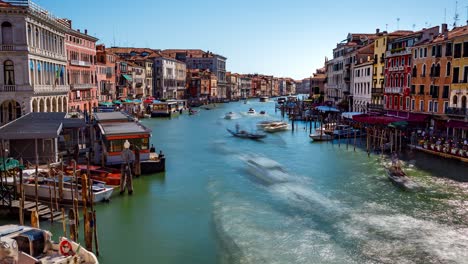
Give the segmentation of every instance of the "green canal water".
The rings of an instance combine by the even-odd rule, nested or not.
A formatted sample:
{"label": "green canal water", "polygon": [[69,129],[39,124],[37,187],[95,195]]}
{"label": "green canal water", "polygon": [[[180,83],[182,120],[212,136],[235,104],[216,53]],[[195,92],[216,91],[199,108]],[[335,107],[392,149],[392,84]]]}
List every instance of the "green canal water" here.
{"label": "green canal water", "polygon": [[[200,110],[199,114],[191,116],[185,114],[171,119],[149,119],[141,121],[152,129],[152,142],[158,150],[162,148],[167,158],[167,172],[134,179],[135,192],[133,196],[114,195],[110,203],[97,205],[100,250],[102,263],[347,263],[468,263],[468,167],[457,162],[446,161],[419,153],[409,153],[404,156],[406,173],[425,186],[425,191],[414,193],[401,191],[389,182],[382,167],[383,161],[380,155],[368,155],[360,148],[346,147],[346,141],[342,141],[340,146],[336,143],[311,143],[304,123],[299,123],[296,129],[270,135],[262,141],[241,140],[228,134],[226,128],[234,129],[236,122],[245,130],[253,130],[257,122],[266,119],[281,119],[281,114],[274,111],[274,102],[261,103],[251,99],[247,104],[240,102],[219,105],[215,110]],[[286,182],[268,185],[248,173],[242,157],[246,155],[262,156],[279,162],[289,174]],[[249,116],[244,113],[250,108],[267,111],[268,117]],[[61,225],[43,223],[42,227],[49,229],[57,235],[61,235]],[[224,114],[230,111],[236,112],[240,118],[233,120],[223,120]]]}

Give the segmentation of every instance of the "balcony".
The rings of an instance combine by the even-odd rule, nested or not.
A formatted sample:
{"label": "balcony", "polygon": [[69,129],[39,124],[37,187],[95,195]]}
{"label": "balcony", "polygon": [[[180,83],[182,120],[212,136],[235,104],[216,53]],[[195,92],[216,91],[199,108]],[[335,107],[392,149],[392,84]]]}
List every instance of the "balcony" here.
{"label": "balcony", "polygon": [[33,89],[35,94],[61,94],[68,93],[69,89],[69,86],[67,85],[33,85]]}
{"label": "balcony", "polygon": [[402,87],[386,87],[385,89],[385,93],[390,94],[390,93],[394,94],[398,94],[402,93]]}
{"label": "balcony", "polygon": [[93,84],[88,83],[86,84],[70,84],[70,89],[76,89],[74,90],[81,89],[90,89],[95,87],[95,85]]}
{"label": "balcony", "polygon": [[66,62],[67,60],[66,56],[63,54],[61,54],[54,52],[49,51],[34,47],[29,47],[29,51],[35,55],[44,56],[58,60],[60,60]]}
{"label": "balcony", "polygon": [[27,92],[32,91],[32,88],[28,85],[0,85],[0,92]]}
{"label": "balcony", "polygon": [[468,108],[464,108],[448,107],[446,110],[446,114],[449,115],[455,116],[468,117]]}
{"label": "balcony", "polygon": [[399,66],[398,69],[399,71],[403,71],[404,70],[404,66]]}
{"label": "balcony", "polygon": [[386,58],[396,56],[408,55],[412,54],[410,47],[407,47],[403,48],[396,48],[386,52]]}
{"label": "balcony", "polygon": [[87,61],[75,60],[70,60],[70,64],[76,66],[90,67],[91,65],[91,63]]}
{"label": "balcony", "polygon": [[372,88],[372,94],[383,94],[383,88]]}
{"label": "balcony", "polygon": [[0,45],[0,51],[27,51],[28,49],[27,45],[20,45],[8,44],[6,45]]}

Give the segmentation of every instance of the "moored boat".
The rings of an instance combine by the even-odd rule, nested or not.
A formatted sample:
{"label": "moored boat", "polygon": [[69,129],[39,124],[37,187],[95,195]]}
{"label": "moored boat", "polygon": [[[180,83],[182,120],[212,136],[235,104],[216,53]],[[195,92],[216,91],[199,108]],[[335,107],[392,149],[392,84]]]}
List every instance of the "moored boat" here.
{"label": "moored boat", "polygon": [[[115,186],[119,186],[120,184],[121,172],[119,169],[103,167],[90,165],[89,167],[86,165],[77,165],[76,167],[77,171],[81,174],[87,174],[89,170],[89,175],[87,176],[91,178],[91,179],[104,182],[105,184]],[[70,176],[73,172],[73,168],[72,167],[68,167],[66,171]]]}
{"label": "moored boat", "polygon": [[398,166],[388,166],[390,167],[386,167],[386,170],[387,176],[392,183],[405,190],[412,191],[417,191],[422,189],[422,186],[418,184],[409,178],[403,170]]}
{"label": "moored boat", "polygon": [[[81,203],[83,199],[82,192],[82,187],[81,183],[76,183],[73,178],[69,176],[65,176],[63,179],[63,187],[60,187],[60,182],[56,179],[42,177],[38,177],[37,194],[39,200],[49,201],[51,197],[56,197],[64,203],[72,203],[76,198]],[[91,188],[92,194],[92,201],[95,203],[109,200],[113,192],[113,188],[105,185],[104,182],[93,180]],[[35,198],[35,178],[31,177],[24,180],[23,187],[25,196],[31,198]],[[20,189],[20,184],[17,184],[18,192]],[[61,192],[63,196],[59,196]],[[79,177],[77,181],[80,181]]]}
{"label": "moored boat", "polygon": [[75,242],[63,237],[59,239],[59,243],[52,241],[52,235],[49,231],[25,226],[13,225],[2,225],[0,229],[1,244],[0,245],[0,263],[32,263],[55,264],[73,263],[94,264],[98,264],[99,262],[94,254]]}
{"label": "moored boat", "polygon": [[352,126],[346,125],[337,125],[334,130],[332,134],[336,137],[345,138],[350,137],[354,137],[355,134],[356,136],[360,133],[360,130],[356,129],[355,130]]}
{"label": "moored boat", "polygon": [[266,102],[270,99],[269,98],[268,96],[263,96],[259,98],[259,101],[262,102]]}
{"label": "moored boat", "polygon": [[333,140],[334,137],[331,135],[323,133],[320,133],[320,131],[315,131],[315,132],[309,135],[309,136],[314,142],[317,141],[328,141]]}

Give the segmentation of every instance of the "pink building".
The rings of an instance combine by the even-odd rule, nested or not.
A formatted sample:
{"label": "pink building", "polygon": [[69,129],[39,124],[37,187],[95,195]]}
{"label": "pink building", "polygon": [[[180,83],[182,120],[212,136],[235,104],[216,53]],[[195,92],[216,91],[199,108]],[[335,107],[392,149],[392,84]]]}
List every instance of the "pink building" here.
{"label": "pink building", "polygon": [[98,39],[88,35],[86,29],[83,34],[78,30],[71,30],[71,20],[70,23],[70,31],[66,34],[65,45],[67,56],[67,74],[70,86],[69,99],[69,112],[92,111],[93,107],[97,107],[99,95],[97,89],[96,64],[96,43]]}

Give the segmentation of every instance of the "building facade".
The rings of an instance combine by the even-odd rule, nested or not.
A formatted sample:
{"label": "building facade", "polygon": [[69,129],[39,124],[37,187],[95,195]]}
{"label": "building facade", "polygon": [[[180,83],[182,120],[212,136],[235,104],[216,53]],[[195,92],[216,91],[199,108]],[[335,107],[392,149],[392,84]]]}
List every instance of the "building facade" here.
{"label": "building facade", "polygon": [[371,93],[372,85],[373,69],[374,61],[370,60],[362,63],[358,63],[354,66],[353,73],[352,93],[353,95],[353,105],[351,111],[360,112],[367,112],[368,105],[371,103]]}
{"label": "building facade", "polygon": [[69,88],[66,73],[67,61],[65,45],[67,26],[49,12],[30,2],[20,2],[16,1],[11,4],[3,3],[0,7],[0,25],[1,29],[0,64],[3,74],[0,74],[0,124],[4,124],[30,112],[66,112],[68,108],[68,96]]}
{"label": "building facade", "polygon": [[89,112],[94,108],[97,107],[99,97],[97,87],[96,64],[96,42],[98,39],[88,35],[86,29],[84,33],[82,33],[78,30],[74,31],[71,27],[71,21],[68,20],[69,29],[65,39],[65,46],[67,54],[67,75],[70,87],[68,108],[70,112],[80,112],[84,111]]}
{"label": "building facade", "polygon": [[154,85],[153,84],[154,95],[156,98],[167,99],[181,99],[185,98],[186,82],[186,67],[185,63],[169,57],[166,57],[160,54],[153,57],[153,71],[154,75],[153,79]]}
{"label": "building facade", "polygon": [[104,102],[107,101],[111,101],[116,99],[116,84],[115,86],[116,78],[116,60],[117,56],[111,52],[107,50],[105,46],[102,44],[96,46],[96,67],[97,79],[98,93],[100,98],[99,100]]}

